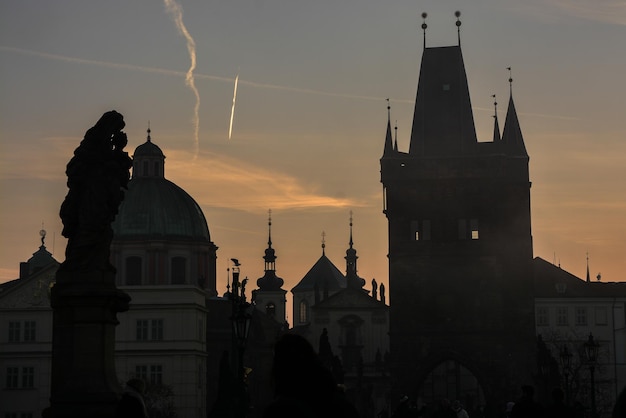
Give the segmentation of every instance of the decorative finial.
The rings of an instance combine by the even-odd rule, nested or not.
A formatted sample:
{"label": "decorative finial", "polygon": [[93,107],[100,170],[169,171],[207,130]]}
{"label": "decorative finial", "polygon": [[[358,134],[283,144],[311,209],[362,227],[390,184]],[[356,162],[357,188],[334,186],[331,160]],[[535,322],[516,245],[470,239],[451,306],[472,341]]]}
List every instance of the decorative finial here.
{"label": "decorative finial", "polygon": [[272,244],[271,237],[271,226],[272,224],[271,219],[271,215],[272,211],[270,208],[268,211],[268,246],[270,249]]}
{"label": "decorative finial", "polygon": [[461,12],[459,11],[455,11],[455,15],[457,19],[456,24],[457,28],[458,40],[458,45],[461,46],[460,33],[460,29],[461,23],[460,18]]}
{"label": "decorative finial", "polygon": [[325,255],[325,235],[326,237],[325,231],[322,231],[322,235],[321,233],[322,239],[322,243],[321,245],[322,249],[322,255]]}
{"label": "decorative finial", "polygon": [[590,253],[586,252],[586,280],[589,284],[590,280],[589,265],[589,254]]}
{"label": "decorative finial", "polygon": [[388,117],[388,121],[390,121],[390,99],[388,98],[386,99],[387,103]]}
{"label": "decorative finial", "polygon": [[494,116],[492,117],[497,118],[497,104],[498,104],[496,99],[496,95],[494,93],[492,96],[494,99]]}
{"label": "decorative finial", "polygon": [[41,238],[41,246],[44,246],[44,243],[47,232],[46,231],[44,228],[44,224],[42,221],[42,228],[39,232],[39,234]]}
{"label": "decorative finial", "polygon": [[507,69],[509,72],[509,78],[508,80],[510,84],[510,92],[512,95],[512,81],[513,83],[512,75],[512,71],[511,67],[507,67]]}
{"label": "decorative finial", "polygon": [[423,44],[424,50],[426,47],[426,32],[427,26],[426,21],[427,13],[423,12],[421,15],[423,19],[423,22],[421,26],[423,30]]}
{"label": "decorative finial", "polygon": [[398,151],[397,138],[398,127],[397,124],[397,119],[395,122],[395,128],[394,126],[395,134],[394,147],[394,151]]}
{"label": "decorative finial", "polygon": [[147,142],[151,142],[151,135],[150,137],[151,132],[150,125],[150,121],[148,121],[147,138]]}
{"label": "decorative finial", "polygon": [[351,249],[353,246],[353,236],[352,232],[353,222],[353,213],[354,212],[350,211],[350,216],[349,220],[350,220],[349,224],[350,230],[350,236],[349,245]]}

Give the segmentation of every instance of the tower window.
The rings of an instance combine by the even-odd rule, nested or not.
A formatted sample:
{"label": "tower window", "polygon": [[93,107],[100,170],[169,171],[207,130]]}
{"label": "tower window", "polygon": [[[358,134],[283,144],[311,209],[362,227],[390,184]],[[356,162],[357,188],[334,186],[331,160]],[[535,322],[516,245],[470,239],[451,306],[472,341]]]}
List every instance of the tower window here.
{"label": "tower window", "polygon": [[470,220],[471,238],[473,240],[477,240],[479,239],[478,220],[476,219],[472,219]]}
{"label": "tower window", "polygon": [[272,302],[267,303],[265,309],[266,310],[266,314],[271,317],[275,317],[276,311],[276,307],[274,303]]}
{"label": "tower window", "polygon": [[459,219],[458,222],[458,239],[463,240],[464,240],[468,237],[466,237],[467,233],[467,223],[465,219]]}
{"label": "tower window", "polygon": [[431,232],[431,227],[430,220],[423,220],[421,221],[412,221],[410,226],[411,230],[411,239],[415,241],[426,240],[430,240]]}

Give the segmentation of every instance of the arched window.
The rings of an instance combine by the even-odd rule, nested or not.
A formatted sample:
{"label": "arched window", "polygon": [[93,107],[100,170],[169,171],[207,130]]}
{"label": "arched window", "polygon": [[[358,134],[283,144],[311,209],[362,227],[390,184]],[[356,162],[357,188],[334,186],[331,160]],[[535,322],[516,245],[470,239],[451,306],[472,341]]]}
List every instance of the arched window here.
{"label": "arched window", "polygon": [[126,258],[125,275],[125,285],[141,285],[142,281],[142,261],[141,257],[137,256],[133,256]]}
{"label": "arched window", "polygon": [[299,321],[300,323],[304,323],[308,322],[308,304],[306,300],[302,300],[299,305]]}
{"label": "arched window", "polygon": [[270,302],[266,304],[265,309],[267,315],[271,317],[275,317],[276,311],[276,307],[274,303],[272,302]]}
{"label": "arched window", "polygon": [[171,284],[186,284],[186,257],[178,257],[173,257],[171,260]]}

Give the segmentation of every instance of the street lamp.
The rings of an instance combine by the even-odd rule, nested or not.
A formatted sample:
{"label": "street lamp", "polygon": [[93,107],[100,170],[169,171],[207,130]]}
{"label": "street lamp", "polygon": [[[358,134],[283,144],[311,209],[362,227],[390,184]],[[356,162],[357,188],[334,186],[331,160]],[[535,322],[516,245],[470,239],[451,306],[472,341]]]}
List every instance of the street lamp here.
{"label": "street lamp", "polygon": [[571,365],[572,353],[568,350],[567,345],[564,344],[562,348],[559,353],[561,364],[563,370],[565,391],[565,399],[566,405],[569,405],[570,399],[569,400],[570,395],[569,390],[569,372],[571,369]]}
{"label": "street lamp", "polygon": [[591,332],[587,341],[583,346],[587,362],[589,366],[590,373],[591,387],[591,407],[592,417],[596,418],[597,414],[595,400],[595,381],[594,377],[595,367],[597,360],[599,347],[599,343],[594,340],[592,333]]}

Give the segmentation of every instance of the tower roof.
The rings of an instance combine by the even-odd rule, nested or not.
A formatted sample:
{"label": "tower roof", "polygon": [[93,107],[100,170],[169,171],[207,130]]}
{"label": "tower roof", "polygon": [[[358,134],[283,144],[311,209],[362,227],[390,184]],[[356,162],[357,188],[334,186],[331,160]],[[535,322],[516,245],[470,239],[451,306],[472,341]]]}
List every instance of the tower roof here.
{"label": "tower roof", "polygon": [[511,95],[509,100],[505,122],[502,137],[502,142],[504,145],[506,152],[513,155],[528,157],[523,138],[521,129],[517,115],[512,95]]}
{"label": "tower roof", "polygon": [[268,225],[268,247],[265,251],[264,259],[265,261],[265,275],[257,280],[257,285],[261,291],[272,291],[281,290],[284,280],[276,275],[275,266],[275,262],[276,258],[275,251],[272,247],[271,232],[271,227],[272,223],[271,218],[271,209],[269,210]]}
{"label": "tower roof", "polygon": [[460,46],[449,46],[447,47],[425,48],[422,58],[417,92],[409,154],[417,156],[462,155],[472,151],[477,141],[467,79]]}
{"label": "tower roof", "polygon": [[291,291],[313,291],[316,286],[320,289],[324,289],[326,288],[330,291],[341,289],[346,287],[346,278],[336,266],[323,254],[299,282]]}

